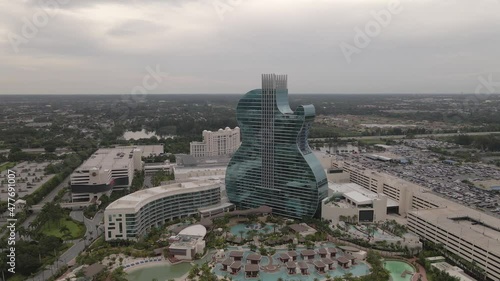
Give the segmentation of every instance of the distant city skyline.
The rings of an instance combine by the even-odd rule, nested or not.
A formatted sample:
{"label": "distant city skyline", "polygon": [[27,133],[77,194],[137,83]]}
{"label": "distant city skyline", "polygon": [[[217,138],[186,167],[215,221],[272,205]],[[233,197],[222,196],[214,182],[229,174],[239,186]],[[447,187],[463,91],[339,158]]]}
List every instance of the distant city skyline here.
{"label": "distant city skyline", "polygon": [[28,1],[2,1],[0,8],[0,94],[190,94],[243,94],[259,82],[260,73],[288,73],[293,93],[336,93],[340,94],[401,93],[412,94],[445,93],[475,93],[480,86],[483,93],[500,92],[500,23],[497,19],[500,6],[499,0],[457,1],[328,0],[211,0],[129,1],[105,0],[74,1],[62,0]]}

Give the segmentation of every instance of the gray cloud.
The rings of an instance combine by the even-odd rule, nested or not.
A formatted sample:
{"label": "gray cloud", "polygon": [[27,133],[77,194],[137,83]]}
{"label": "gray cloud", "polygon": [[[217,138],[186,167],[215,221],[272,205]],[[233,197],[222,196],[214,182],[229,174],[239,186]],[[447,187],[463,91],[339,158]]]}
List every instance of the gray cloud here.
{"label": "gray cloud", "polygon": [[[56,9],[47,10],[55,15],[15,52],[9,39],[14,34],[21,35],[25,22],[43,9],[37,1],[2,1],[0,7],[0,94],[83,94],[88,93],[119,94],[128,93],[143,77],[147,66],[159,65],[170,76],[153,93],[241,93],[260,86],[260,74],[269,72],[288,73],[290,91],[297,93],[449,93],[474,92],[478,76],[492,73],[495,80],[500,82],[500,23],[497,19],[500,2],[492,0],[401,1],[402,12],[392,16],[391,22],[358,54],[353,54],[351,64],[347,62],[339,46],[343,42],[353,43],[356,27],[363,29],[373,18],[370,12],[385,9],[390,1],[350,0],[337,1],[323,0],[245,0],[227,10],[221,21],[214,7],[215,0],[167,1],[70,0]],[[238,3],[227,0],[218,3]]]}

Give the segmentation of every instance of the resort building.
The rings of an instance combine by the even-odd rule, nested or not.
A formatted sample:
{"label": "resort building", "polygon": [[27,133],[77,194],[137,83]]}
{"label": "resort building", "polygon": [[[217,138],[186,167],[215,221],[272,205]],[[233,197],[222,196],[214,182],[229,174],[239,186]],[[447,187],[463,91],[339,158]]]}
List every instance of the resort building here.
{"label": "resort building", "polygon": [[134,175],[134,171],[138,170],[142,170],[142,152],[140,148],[134,147],[120,147],[118,148],[113,148],[99,149],[93,154],[79,167],[71,174],[70,179],[72,201],[90,201],[95,200],[103,194],[108,193],[113,189],[119,189],[128,188],[132,182]]}
{"label": "resort building", "polygon": [[322,218],[330,221],[334,224],[338,224],[341,220],[342,217],[350,217],[352,222],[361,223],[370,223],[382,221],[386,221],[387,217],[388,208],[397,207],[398,203],[381,193],[377,193],[367,190],[355,183],[343,183],[339,184],[333,183],[329,183],[329,196],[322,201]]}
{"label": "resort building", "polygon": [[233,129],[226,127],[224,130],[220,129],[214,132],[205,130],[203,132],[203,142],[190,142],[190,154],[195,157],[201,157],[224,156],[232,155],[239,147],[241,143],[240,138],[240,128],[236,127]]}
{"label": "resort building", "polygon": [[158,172],[161,172],[172,173],[173,171],[174,164],[171,164],[168,160],[162,163],[145,163],[144,166],[144,174],[147,175],[153,175]]}
{"label": "resort building", "polygon": [[178,260],[193,260],[197,254],[201,255],[204,251],[205,247],[205,243],[204,238],[206,235],[207,231],[205,227],[199,224],[197,225],[190,226],[182,230],[175,236],[169,239],[170,245],[168,248],[168,253]]}
{"label": "resort building", "polygon": [[220,166],[199,166],[187,167],[177,166],[173,167],[174,174],[177,181],[181,181],[196,178],[212,178],[210,177],[224,178],[226,173],[226,166]]}
{"label": "resort building", "polygon": [[500,281],[500,219],[491,216],[448,200],[442,199],[447,201],[445,207],[423,210],[417,210],[411,211],[408,215],[408,228],[422,238],[444,246],[447,250],[465,260],[475,264],[485,270],[488,278],[495,281]]}
{"label": "resort building", "polygon": [[418,185],[387,174],[378,172],[364,167],[360,164],[346,161],[336,161],[332,158],[324,157],[330,161],[330,169],[336,169],[341,170],[349,175],[349,182],[355,183],[363,188],[376,194],[382,194],[388,197],[388,213],[397,213],[406,218],[408,212],[414,209],[422,209],[437,208],[441,206],[438,202],[441,201],[438,196],[431,194],[429,189],[423,187]]}
{"label": "resort building", "polygon": [[466,274],[463,270],[456,266],[452,266],[452,265],[446,262],[442,261],[439,262],[431,263],[431,266],[434,268],[447,273],[451,276],[454,277],[459,278],[459,281],[475,281],[477,280],[473,278]]}
{"label": "resort building", "polygon": [[262,89],[253,90],[244,95],[240,100],[237,107],[237,118],[242,132],[242,144],[229,163],[226,174],[226,189],[229,200],[242,210],[264,206],[272,207],[273,214],[296,218],[312,217],[317,213],[321,205],[321,200],[327,196],[327,182],[326,175],[320,163],[310,148],[308,141],[308,135],[315,116],[315,110],[313,105],[298,106],[296,110],[292,111],[288,103],[287,76],[283,75],[265,74],[262,78]]}
{"label": "resort building", "polygon": [[221,192],[222,182],[219,180],[202,180],[190,182],[176,183],[138,191],[123,197],[111,203],[105,210],[104,214],[105,236],[105,240],[124,239],[128,239],[135,240],[147,233],[149,229],[159,226],[170,220],[199,214],[199,209],[206,207],[214,207],[221,203]]}
{"label": "resort building", "polygon": [[[407,219],[408,229],[422,239],[443,245],[448,251],[469,262],[474,263],[485,270],[488,280],[500,281],[500,219],[470,208],[434,194],[431,190],[387,174],[368,169],[359,164],[345,161],[336,161],[331,158],[323,158],[331,161],[331,168],[340,169],[349,174],[350,181],[357,184],[363,188],[372,192],[386,195],[388,199],[398,203],[397,207],[388,207],[388,210],[396,212]],[[416,237],[411,236],[403,237],[404,241],[414,244]]]}

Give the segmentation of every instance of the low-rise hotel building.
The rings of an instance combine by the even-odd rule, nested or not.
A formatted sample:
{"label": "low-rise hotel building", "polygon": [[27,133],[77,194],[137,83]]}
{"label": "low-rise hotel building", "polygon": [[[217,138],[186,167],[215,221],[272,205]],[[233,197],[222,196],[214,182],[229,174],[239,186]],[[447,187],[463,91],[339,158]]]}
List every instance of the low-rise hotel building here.
{"label": "low-rise hotel building", "polygon": [[129,187],[134,177],[134,170],[142,170],[142,160],[141,162],[142,151],[135,147],[122,147],[118,148],[113,148],[99,149],[88,159],[71,174],[70,178],[72,201],[90,201],[99,197],[103,194],[109,192],[113,189],[120,189]]}
{"label": "low-rise hotel building", "polygon": [[212,180],[208,179],[198,181],[177,183],[141,190],[123,197],[111,203],[106,209],[104,213],[105,235],[105,240],[124,239],[128,239],[135,240],[147,233],[151,228],[160,226],[166,222],[175,219],[199,214],[199,208],[218,206],[221,202],[221,188],[223,184],[220,180]]}
{"label": "low-rise hotel building", "polygon": [[177,235],[170,238],[169,240],[170,244],[169,248],[169,254],[173,256],[176,260],[193,260],[197,254],[199,255],[203,254],[205,247],[205,243],[204,238],[207,232],[206,228],[200,224],[190,226],[180,231]]}
{"label": "low-rise hotel building", "polygon": [[322,201],[322,218],[330,221],[334,224],[338,224],[341,217],[352,217],[356,222],[367,223],[385,221],[387,218],[388,207],[392,207],[397,206],[397,202],[380,193],[375,193],[365,189],[354,183],[346,183],[338,184],[329,182],[329,196]]}

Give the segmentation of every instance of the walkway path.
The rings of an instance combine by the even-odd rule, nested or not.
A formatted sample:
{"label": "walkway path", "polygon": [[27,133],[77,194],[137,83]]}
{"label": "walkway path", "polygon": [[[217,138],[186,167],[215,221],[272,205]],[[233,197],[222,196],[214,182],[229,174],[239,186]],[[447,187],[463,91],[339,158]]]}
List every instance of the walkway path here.
{"label": "walkway path", "polygon": [[418,267],[418,273],[415,273],[412,278],[412,281],[418,281],[420,276],[422,281],[428,281],[425,268],[423,266],[416,262],[417,258],[413,258],[408,260],[410,262]]}
{"label": "walkway path", "polygon": [[265,266],[262,266],[263,271],[266,272],[277,272],[279,270],[280,266],[278,263],[278,265],[274,265],[273,262],[273,257],[270,255],[267,256],[269,260],[269,264]]}

